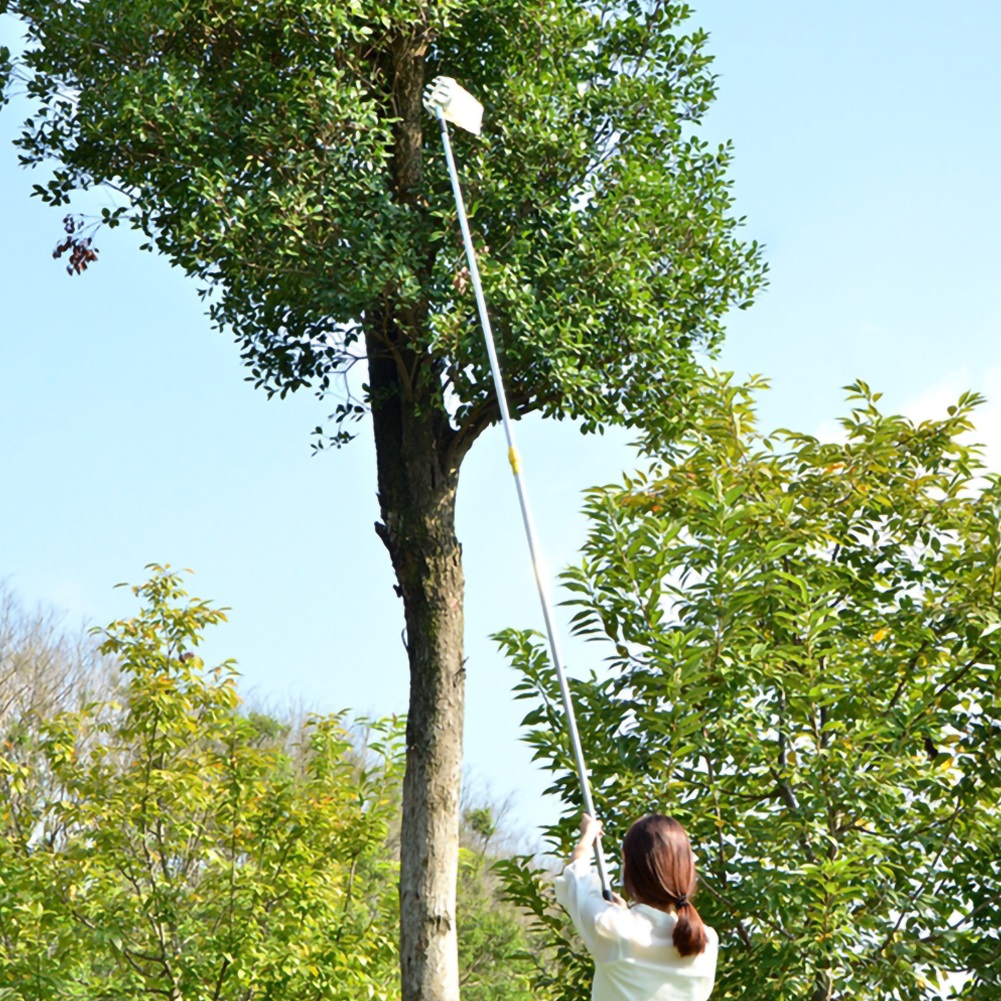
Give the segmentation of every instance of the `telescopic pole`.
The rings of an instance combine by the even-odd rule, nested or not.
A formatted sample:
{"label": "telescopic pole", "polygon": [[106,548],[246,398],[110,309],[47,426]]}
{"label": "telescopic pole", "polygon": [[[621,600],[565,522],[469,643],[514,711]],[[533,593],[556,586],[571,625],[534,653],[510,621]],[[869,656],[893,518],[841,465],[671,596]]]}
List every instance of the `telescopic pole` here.
{"label": "telescopic pole", "polygon": [[[515,443],[511,419],[478,267],[451,145],[447,123],[440,105],[435,105],[435,116],[438,121],[464,243],[470,277],[472,282],[503,426],[508,446],[508,458],[513,472],[552,658],[559,685],[568,733],[580,783],[584,810],[592,817],[596,816],[569,687],[565,673],[555,625],[555,618],[547,581],[542,568],[541,558],[522,469],[522,461]],[[595,860],[605,900],[612,900],[600,838],[595,843]]]}

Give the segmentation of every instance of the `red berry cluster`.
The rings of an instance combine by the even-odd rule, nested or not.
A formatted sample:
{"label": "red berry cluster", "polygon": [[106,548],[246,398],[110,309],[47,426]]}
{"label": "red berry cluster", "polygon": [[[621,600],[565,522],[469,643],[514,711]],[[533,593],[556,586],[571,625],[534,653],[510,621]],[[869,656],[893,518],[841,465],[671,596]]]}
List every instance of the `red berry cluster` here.
{"label": "red berry cluster", "polygon": [[78,223],[72,215],[67,215],[63,221],[66,236],[62,242],[58,244],[53,253],[53,258],[58,260],[65,252],[70,251],[69,261],[66,269],[68,274],[80,274],[87,269],[88,264],[96,262],[98,251],[92,247],[92,237],[81,238],[77,236]]}

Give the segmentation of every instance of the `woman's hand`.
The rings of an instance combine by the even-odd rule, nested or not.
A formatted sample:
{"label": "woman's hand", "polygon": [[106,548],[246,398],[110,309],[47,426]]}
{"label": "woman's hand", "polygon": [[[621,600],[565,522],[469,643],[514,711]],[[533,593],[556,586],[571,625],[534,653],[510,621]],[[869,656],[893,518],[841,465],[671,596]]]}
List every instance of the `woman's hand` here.
{"label": "woman's hand", "polygon": [[579,827],[581,834],[580,840],[571,855],[571,862],[587,857],[591,854],[595,841],[600,838],[603,832],[602,822],[585,813],[581,817]]}

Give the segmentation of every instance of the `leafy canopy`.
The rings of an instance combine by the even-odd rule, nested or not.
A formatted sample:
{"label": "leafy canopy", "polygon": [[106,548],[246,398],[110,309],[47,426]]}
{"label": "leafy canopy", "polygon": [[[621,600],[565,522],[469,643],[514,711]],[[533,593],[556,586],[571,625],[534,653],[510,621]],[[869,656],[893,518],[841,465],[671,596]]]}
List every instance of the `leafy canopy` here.
{"label": "leafy canopy", "polygon": [[[579,417],[586,429],[667,406],[669,379],[694,346],[716,344],[726,308],[746,305],[764,277],[756,246],[738,241],[726,174],[730,147],[708,148],[695,131],[716,90],[703,30],[683,30],[691,9],[681,2],[587,4],[560,0],[334,2],[330,0],[137,0],[124,5],[116,0],[0,0],[26,26],[28,47],[16,68],[7,65],[5,95],[20,79],[34,108],[18,141],[23,164],[57,164],[35,193],[56,207],[94,184],[113,187],[123,200],[103,216],[109,226],[126,217],[162,254],[203,282],[215,321],[234,330],[254,382],[274,394],[310,385],[323,392],[356,361],[362,331],[399,360],[404,395],[423,379],[435,384],[438,407],[449,401],[454,426],[472,437],[497,415],[435,127],[420,106],[420,86],[441,72],[457,78],[486,104],[484,137],[456,136],[476,242],[515,410]],[[361,405],[349,398],[338,407],[339,419],[359,416]]]}
{"label": "leafy canopy", "polygon": [[[564,574],[577,631],[608,649],[607,670],[574,683],[582,733],[600,810],[614,839],[634,817],[653,810],[675,814],[689,829],[701,863],[700,911],[721,933],[723,952],[715,997],[762,1001],[796,998],[924,1001],[945,994],[979,999],[1000,998],[1001,880],[1001,478],[983,473],[977,448],[966,443],[978,397],[966,393],[943,419],[917,423],[879,410],[879,396],[861,381],[848,388],[852,405],[840,444],[785,430],[763,437],[755,428],[752,390],[709,375],[687,402],[692,417],[676,439],[652,455],[650,469],[588,494],[589,535],[581,564]],[[508,632],[502,642],[521,673],[520,695],[535,704],[525,721],[535,754],[554,772],[552,790],[571,805],[580,800],[545,651],[531,634]],[[508,866],[509,888],[549,929],[560,959],[542,987],[565,1001],[587,997],[588,967],[528,867]],[[569,815],[551,834],[564,847],[573,826]]]}
{"label": "leafy canopy", "polygon": [[230,665],[206,672],[194,653],[204,628],[223,619],[222,611],[186,596],[175,573],[156,567],[150,581],[135,590],[146,604],[138,617],[112,625],[105,635],[101,652],[118,660],[122,687],[112,696],[35,721],[45,739],[30,757],[0,753],[0,982],[17,985],[18,1000],[160,997],[200,1001],[254,998],[385,999],[397,997],[395,859],[386,846],[398,806],[403,736],[398,722],[374,723],[365,758],[360,758],[339,716],[315,718],[304,728],[298,748],[274,740],[274,721],[241,711]]}

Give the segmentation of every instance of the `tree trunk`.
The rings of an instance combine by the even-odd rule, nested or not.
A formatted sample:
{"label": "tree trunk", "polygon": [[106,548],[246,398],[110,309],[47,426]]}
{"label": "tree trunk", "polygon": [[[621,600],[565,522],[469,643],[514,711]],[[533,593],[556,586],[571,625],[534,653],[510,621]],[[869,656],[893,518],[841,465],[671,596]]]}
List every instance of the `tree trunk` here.
{"label": "tree trunk", "polygon": [[[404,605],[410,686],[401,840],[400,904],[402,1001],[457,1001],[459,994],[455,907],[458,849],[464,685],[461,549],[455,536],[454,521],[458,469],[450,445],[455,436],[440,401],[440,385],[427,363],[417,365],[394,321],[384,316],[368,334],[369,371],[382,522],[376,529],[389,550]],[[423,388],[409,381],[414,375]]]}

